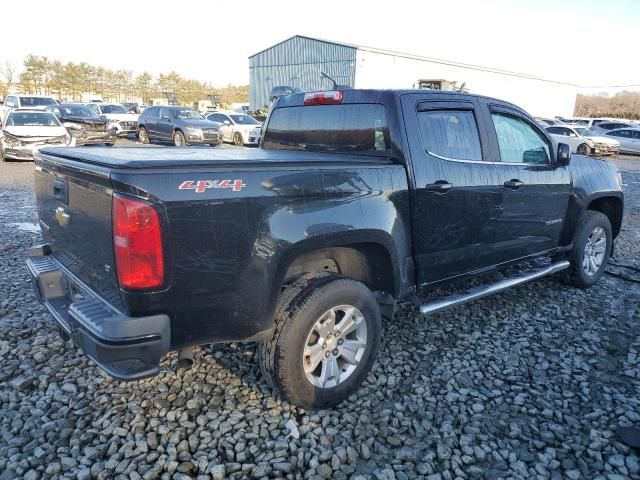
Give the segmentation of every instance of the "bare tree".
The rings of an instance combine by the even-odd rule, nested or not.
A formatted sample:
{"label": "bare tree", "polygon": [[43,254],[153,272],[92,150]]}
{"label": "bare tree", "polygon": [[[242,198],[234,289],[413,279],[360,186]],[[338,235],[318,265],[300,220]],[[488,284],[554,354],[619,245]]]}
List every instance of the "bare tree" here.
{"label": "bare tree", "polygon": [[14,64],[9,60],[5,60],[3,64],[0,67],[0,75],[3,80],[2,96],[5,97],[10,91],[12,86],[15,82],[15,76],[16,68]]}

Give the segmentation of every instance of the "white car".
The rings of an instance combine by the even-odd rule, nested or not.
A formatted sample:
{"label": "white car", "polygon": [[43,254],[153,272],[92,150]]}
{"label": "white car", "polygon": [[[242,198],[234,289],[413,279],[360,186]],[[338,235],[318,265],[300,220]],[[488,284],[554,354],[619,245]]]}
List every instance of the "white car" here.
{"label": "white car", "polygon": [[621,129],[613,130],[606,133],[607,136],[616,140],[620,143],[620,152],[625,153],[640,154],[640,128],[623,128]]}
{"label": "white car", "polygon": [[47,106],[54,105],[57,103],[55,99],[49,96],[29,95],[7,95],[4,104],[0,106],[0,125],[3,125],[6,118],[9,112],[15,109],[22,108],[27,108],[37,110],[44,110]]}
{"label": "white car", "polygon": [[131,133],[136,133],[137,129],[139,114],[132,114],[122,105],[114,103],[86,103],[85,105],[93,110],[100,115],[105,116],[109,121],[108,128],[115,127],[117,136],[126,136]]}
{"label": "white car", "polygon": [[585,127],[566,125],[552,126],[545,128],[557,142],[568,144],[571,148],[572,152],[584,155],[596,154],[601,155],[610,155],[617,154],[620,149],[620,144],[613,139],[602,136],[592,131]]}
{"label": "white car", "polygon": [[14,109],[8,113],[4,127],[0,133],[0,159],[21,160],[32,160],[35,152],[41,147],[68,146],[71,141],[71,137],[53,113],[45,111],[26,109]]}
{"label": "white car", "polygon": [[258,144],[260,139],[262,126],[257,126],[249,132],[248,140],[248,144]]}
{"label": "white car", "polygon": [[255,128],[262,124],[249,115],[233,112],[216,112],[208,115],[206,119],[220,124],[221,141],[232,142],[236,145],[257,145],[259,137],[252,136],[251,133]]}

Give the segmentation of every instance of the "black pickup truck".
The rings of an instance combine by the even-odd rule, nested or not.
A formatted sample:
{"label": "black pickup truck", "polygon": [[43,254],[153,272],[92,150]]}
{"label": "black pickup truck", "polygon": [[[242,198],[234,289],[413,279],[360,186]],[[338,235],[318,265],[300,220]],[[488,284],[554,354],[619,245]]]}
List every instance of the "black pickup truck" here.
{"label": "black pickup truck", "polygon": [[306,407],[334,405],[353,391],[370,370],[379,345],[383,318],[391,319],[397,300],[414,296],[416,289],[488,273],[524,261],[538,265],[477,288],[421,305],[424,315],[553,273],[577,287],[590,287],[602,275],[621,227],[623,204],[620,175],[607,161],[571,155],[568,146],[555,143],[528,114],[512,104],[490,98],[451,92],[351,90],[298,94],[278,99],[267,120],[259,149],[138,148],[122,149],[86,148],[41,150],[34,163],[38,213],[45,243],[29,250],[28,265],[38,293],[61,327],[102,368],[118,379],[133,380],[157,374],[163,354],[213,342],[260,341],[259,356],[264,374],[289,402]]}

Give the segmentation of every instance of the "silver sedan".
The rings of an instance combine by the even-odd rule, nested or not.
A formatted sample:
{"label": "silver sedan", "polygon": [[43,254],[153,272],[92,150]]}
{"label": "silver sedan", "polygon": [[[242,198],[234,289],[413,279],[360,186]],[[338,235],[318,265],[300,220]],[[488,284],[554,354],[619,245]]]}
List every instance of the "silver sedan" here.
{"label": "silver sedan", "polygon": [[622,128],[613,130],[606,132],[606,136],[611,137],[618,141],[620,144],[620,153],[640,154],[640,128]]}

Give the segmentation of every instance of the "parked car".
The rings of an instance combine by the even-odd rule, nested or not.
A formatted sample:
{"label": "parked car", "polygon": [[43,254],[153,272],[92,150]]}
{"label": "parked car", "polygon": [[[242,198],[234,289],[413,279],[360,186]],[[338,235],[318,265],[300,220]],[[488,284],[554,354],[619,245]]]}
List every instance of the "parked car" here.
{"label": "parked car", "polygon": [[597,134],[584,127],[565,125],[560,126],[551,126],[546,129],[556,141],[565,143],[570,146],[573,153],[584,155],[598,154],[599,155],[610,155],[617,154],[620,148],[620,144],[614,140]]}
{"label": "parked car", "polygon": [[98,115],[95,111],[83,105],[75,104],[59,104],[47,107],[47,110],[54,114],[62,123],[71,137],[71,145],[104,144],[108,146],[113,146],[116,139],[116,127],[110,124],[106,117]]}
{"label": "parked car", "polygon": [[591,130],[598,132],[618,129],[625,128],[633,128],[633,125],[629,123],[618,121],[608,121],[606,122],[600,122],[595,125]]}
{"label": "parked car", "polygon": [[574,118],[556,117],[556,120],[560,122],[561,124],[576,125],[587,127],[589,123],[589,119],[587,118],[580,118],[578,117]]}
{"label": "parked car", "polygon": [[139,140],[143,143],[149,143],[154,141],[171,142],[178,147],[183,147],[188,145],[205,144],[216,146],[220,144],[220,125],[207,120],[191,107],[169,106],[154,106],[146,108],[139,118],[138,131]]}
{"label": "parked car", "polygon": [[[622,221],[623,199],[620,174],[610,162],[571,154],[568,144],[557,144],[526,112],[507,102],[462,93],[429,91],[347,90],[292,95],[276,101],[266,124],[261,149],[126,149],[94,152],[86,149],[42,150],[36,156],[35,191],[45,244],[30,249],[28,265],[36,291],[63,331],[94,361],[116,379],[134,380],[159,373],[161,355],[178,348],[184,356],[193,345],[234,341],[260,341],[258,355],[264,374],[288,402],[307,408],[334,405],[353,393],[373,365],[382,333],[382,318],[392,319],[397,300],[412,298],[418,287],[435,288],[449,282],[521,264],[521,269],[451,297],[432,299],[419,307],[425,315],[557,272],[569,284],[582,288],[593,286],[604,272]],[[545,259],[545,264],[521,263],[532,259]]]}
{"label": "parked car", "polygon": [[29,95],[7,95],[4,103],[0,108],[0,126],[4,124],[4,121],[10,111],[14,109],[27,108],[38,110],[45,109],[46,107],[57,103],[55,99],[49,96]]}
{"label": "parked car", "polygon": [[298,93],[302,93],[301,89],[297,87],[287,86],[274,86],[271,90],[269,96],[269,100],[272,102],[277,99],[281,97],[289,95]]}
{"label": "parked car", "polygon": [[620,153],[636,154],[640,154],[640,128],[623,128],[621,129],[607,131],[605,135],[613,138],[620,143]]}
{"label": "parked car", "polygon": [[250,133],[261,124],[251,116],[244,114],[232,112],[218,112],[207,115],[206,119],[220,124],[221,141],[234,143],[236,145],[256,145],[258,141],[251,141]]}
{"label": "parked car", "polygon": [[117,136],[126,136],[137,131],[137,124],[139,115],[130,113],[123,105],[112,103],[86,103],[84,105],[93,110],[99,115],[106,117],[109,121],[109,127],[115,127]]}
{"label": "parked car", "polygon": [[52,146],[56,147],[69,145],[71,137],[55,116],[50,112],[20,108],[11,110],[8,114],[3,128],[0,134],[0,160],[32,160],[35,151],[44,146]]}

